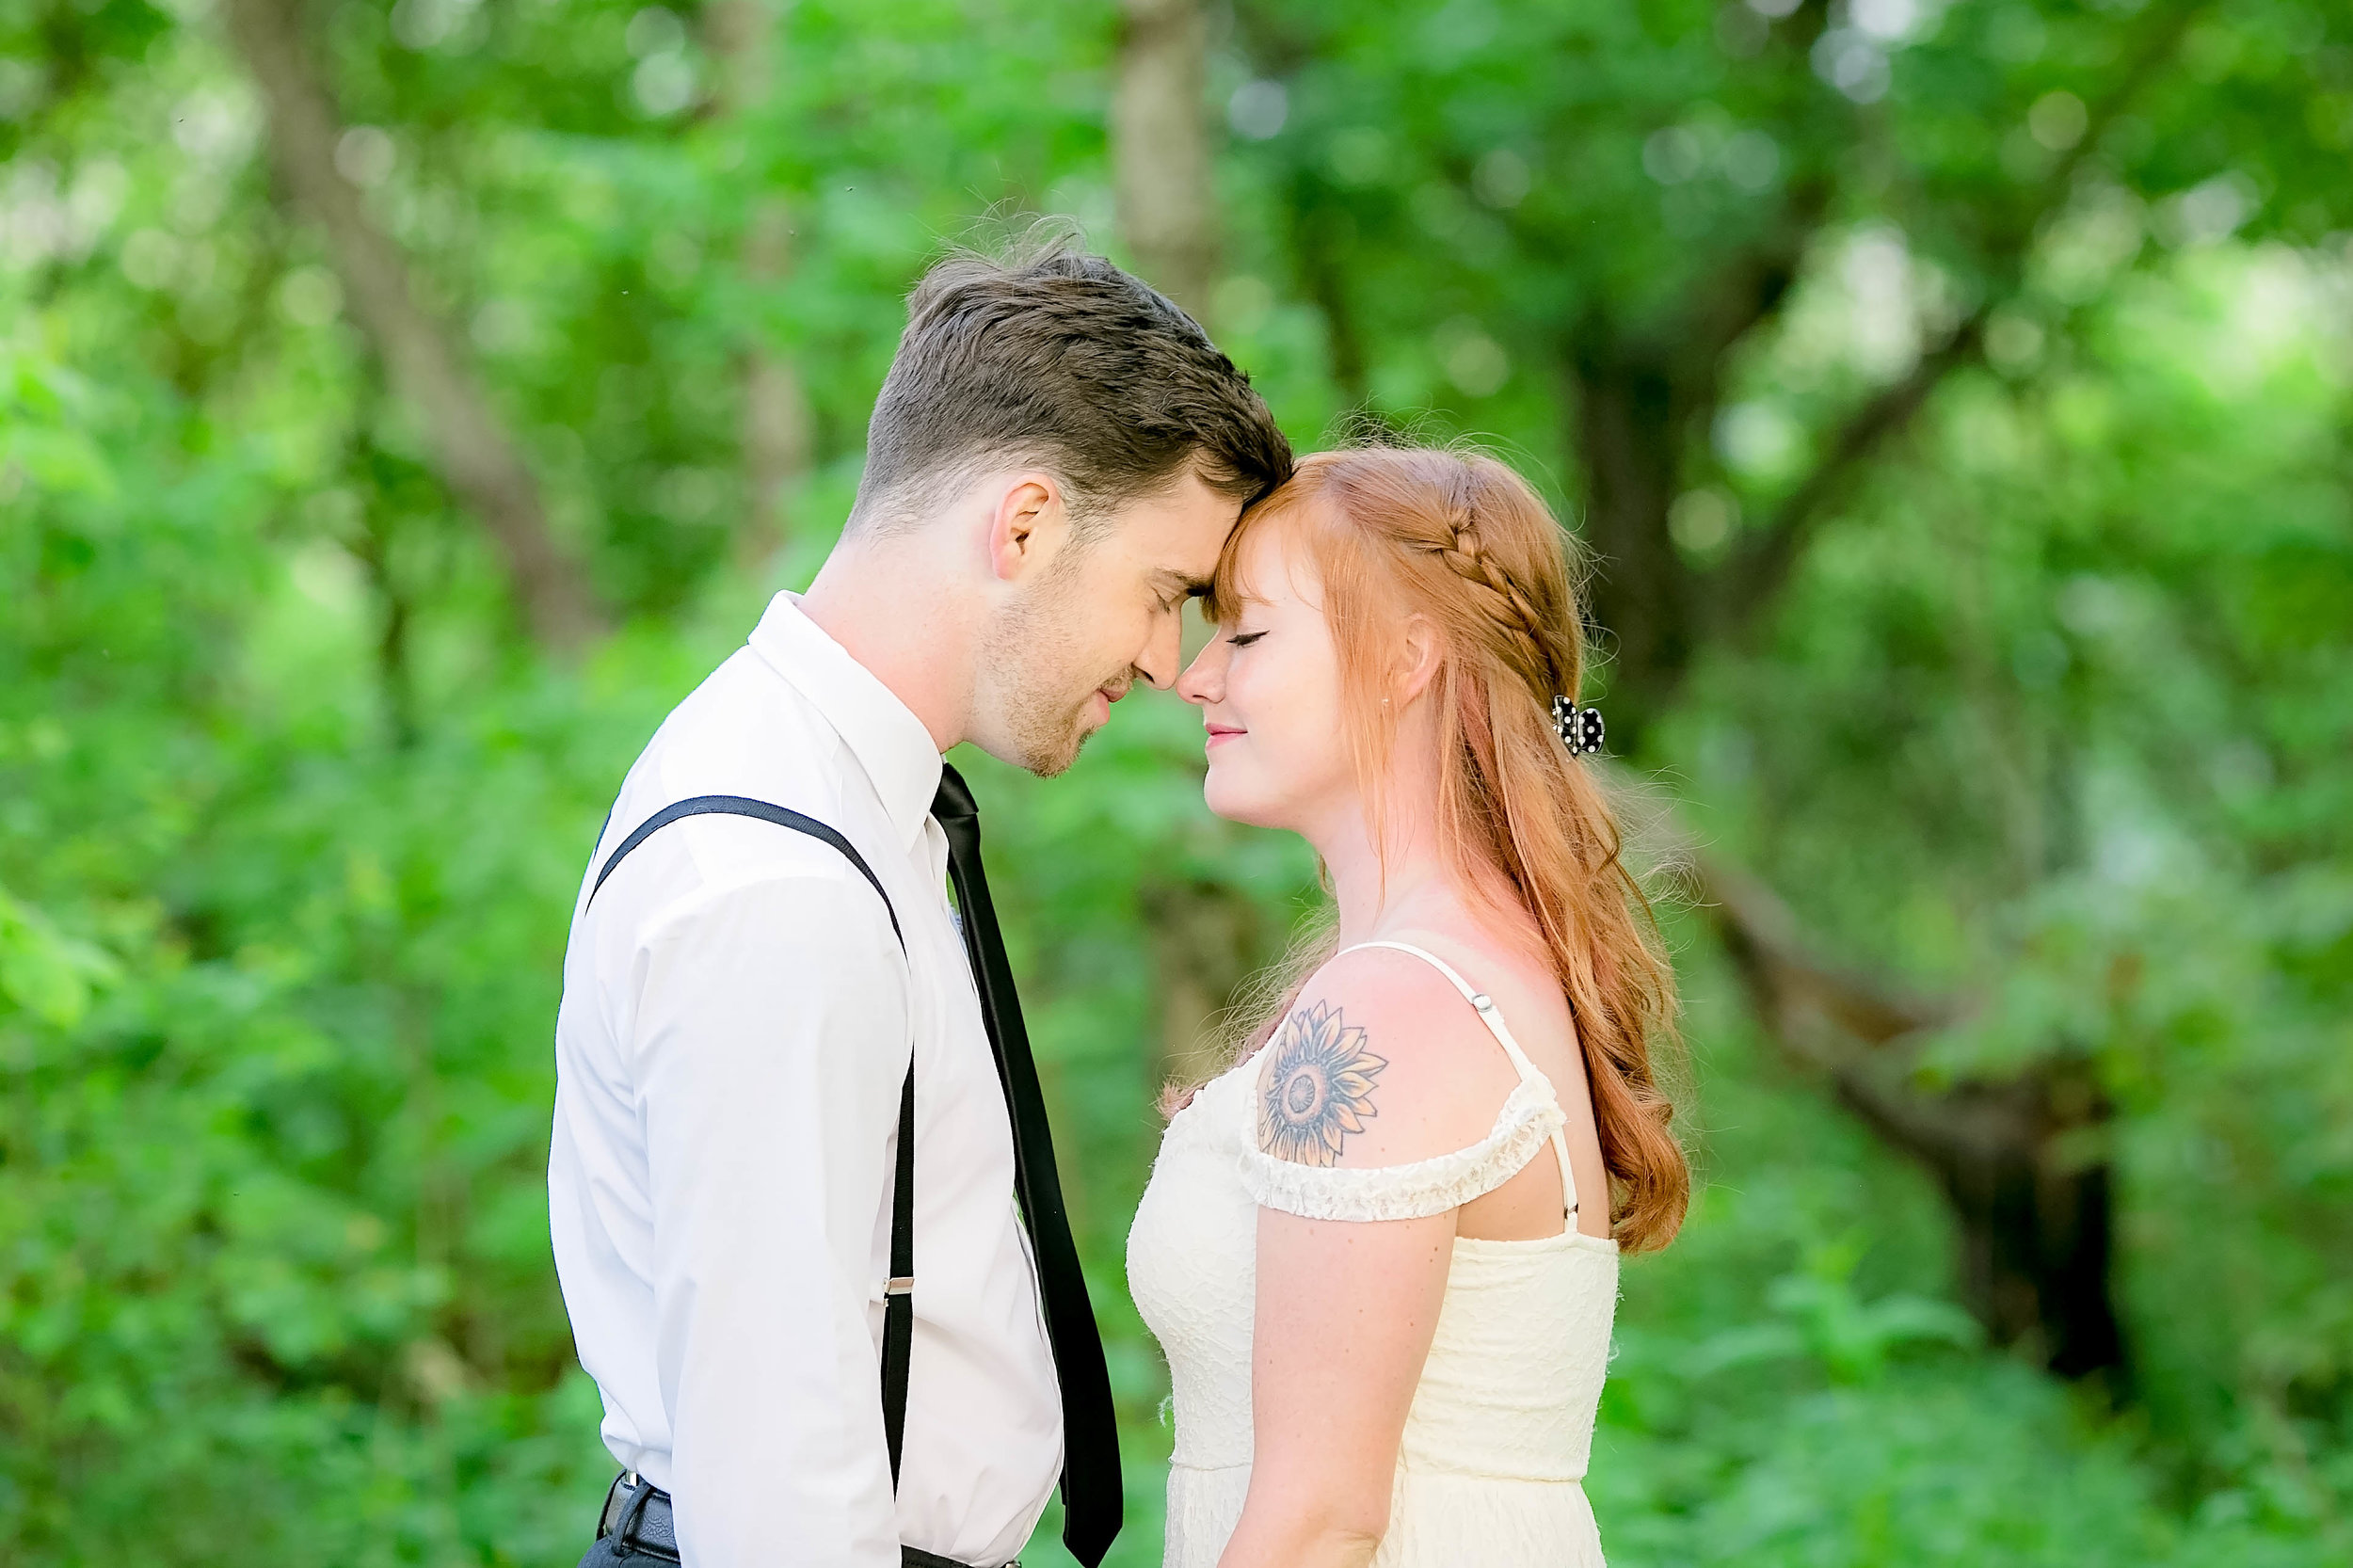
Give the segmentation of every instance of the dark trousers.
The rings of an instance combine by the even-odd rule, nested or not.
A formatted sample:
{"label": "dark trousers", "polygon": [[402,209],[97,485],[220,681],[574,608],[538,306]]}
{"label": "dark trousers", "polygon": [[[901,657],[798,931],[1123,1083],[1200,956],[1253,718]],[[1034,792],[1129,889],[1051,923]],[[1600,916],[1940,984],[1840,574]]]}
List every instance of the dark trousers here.
{"label": "dark trousers", "polygon": [[[595,1543],[581,1560],[579,1568],[612,1568],[615,1564],[626,1568],[646,1568],[652,1564],[676,1561],[676,1559],[649,1557],[643,1548],[633,1548],[628,1558],[621,1558],[616,1538],[608,1537]],[[949,1560],[903,1545],[902,1568],[964,1568]]]}
{"label": "dark trousers", "polygon": [[[641,1499],[626,1476],[616,1481],[600,1514],[600,1536],[581,1560],[579,1568],[610,1568],[614,1565],[639,1568],[679,1563],[680,1558],[671,1544],[675,1537],[668,1495],[648,1485]],[[951,1560],[903,1544],[901,1568],[968,1568]],[[1020,1568],[1016,1562],[1005,1568]]]}
{"label": "dark trousers", "polygon": [[633,1549],[628,1559],[621,1558],[616,1538],[607,1537],[596,1542],[580,1561],[579,1568],[606,1568],[614,1564],[649,1565],[663,1560],[675,1561],[675,1558],[666,1560],[651,1558],[641,1549]]}

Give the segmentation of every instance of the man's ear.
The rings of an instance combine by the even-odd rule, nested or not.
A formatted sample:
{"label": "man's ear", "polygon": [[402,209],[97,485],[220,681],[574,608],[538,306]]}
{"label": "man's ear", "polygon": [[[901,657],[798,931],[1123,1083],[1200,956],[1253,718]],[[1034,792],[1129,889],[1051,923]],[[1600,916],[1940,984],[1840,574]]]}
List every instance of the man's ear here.
{"label": "man's ear", "polygon": [[987,547],[990,569],[1000,581],[1012,583],[1042,568],[1061,546],[1066,528],[1066,514],[1060,485],[1050,474],[1032,470],[1008,476],[998,492],[989,521]]}
{"label": "man's ear", "polygon": [[1424,615],[1417,614],[1408,617],[1400,636],[1393,660],[1392,676],[1394,696],[1400,709],[1415,700],[1433,681],[1444,656],[1444,642],[1435,621]]}

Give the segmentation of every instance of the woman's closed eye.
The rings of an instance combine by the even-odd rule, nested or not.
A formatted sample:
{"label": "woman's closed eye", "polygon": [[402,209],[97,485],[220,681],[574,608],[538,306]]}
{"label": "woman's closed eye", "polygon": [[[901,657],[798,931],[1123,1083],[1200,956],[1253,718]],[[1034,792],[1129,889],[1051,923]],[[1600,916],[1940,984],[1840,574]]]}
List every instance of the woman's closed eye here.
{"label": "woman's closed eye", "polygon": [[1263,630],[1257,632],[1237,632],[1229,634],[1228,641],[1231,647],[1238,648],[1247,648],[1267,634]]}

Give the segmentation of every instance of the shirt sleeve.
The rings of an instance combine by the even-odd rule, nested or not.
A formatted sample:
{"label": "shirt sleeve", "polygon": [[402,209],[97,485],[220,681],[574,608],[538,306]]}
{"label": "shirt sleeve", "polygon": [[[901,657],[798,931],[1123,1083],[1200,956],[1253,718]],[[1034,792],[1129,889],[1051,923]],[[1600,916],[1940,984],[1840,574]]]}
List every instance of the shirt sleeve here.
{"label": "shirt sleeve", "polygon": [[654,1205],[656,1369],[672,1432],[671,1496],[687,1568],[895,1568],[900,1556],[880,1404],[874,1250],[888,1202],[897,1108],[910,1053],[905,964],[880,898],[864,883],[799,874],[724,888],[666,917],[643,947],[632,1044]]}

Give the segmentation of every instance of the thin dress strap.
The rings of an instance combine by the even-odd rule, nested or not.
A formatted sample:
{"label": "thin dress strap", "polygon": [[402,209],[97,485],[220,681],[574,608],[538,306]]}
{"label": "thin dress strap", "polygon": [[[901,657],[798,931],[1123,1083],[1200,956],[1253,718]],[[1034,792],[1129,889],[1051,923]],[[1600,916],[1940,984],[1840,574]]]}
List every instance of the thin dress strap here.
{"label": "thin dress strap", "polygon": [[[1459,972],[1440,957],[1420,947],[1398,940],[1377,939],[1355,944],[1334,954],[1335,958],[1358,951],[1374,948],[1390,949],[1417,957],[1439,971],[1470,1004],[1510,1059],[1523,1080],[1538,1083],[1558,1101],[1557,1091],[1547,1077],[1530,1062],[1513,1035],[1491,997],[1473,988]],[[1563,1134],[1557,1127],[1548,1140],[1554,1147],[1561,1179],[1567,1228],[1574,1228],[1578,1207],[1575,1180]]]}

